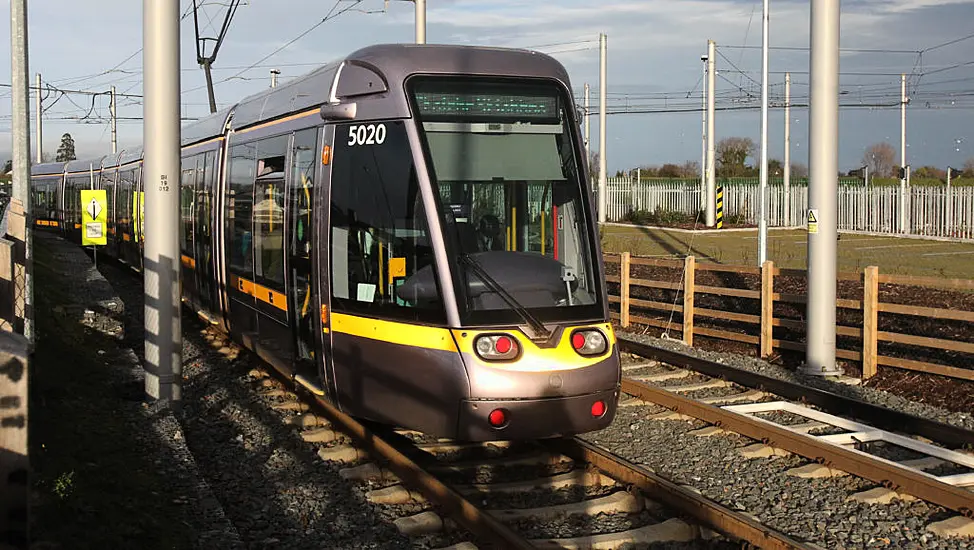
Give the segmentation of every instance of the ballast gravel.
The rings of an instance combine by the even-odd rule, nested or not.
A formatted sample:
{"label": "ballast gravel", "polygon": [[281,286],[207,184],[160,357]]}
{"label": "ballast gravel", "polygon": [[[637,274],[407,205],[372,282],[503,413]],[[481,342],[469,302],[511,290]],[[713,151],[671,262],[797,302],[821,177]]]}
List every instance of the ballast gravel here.
{"label": "ballast gravel", "polygon": [[783,380],[800,383],[805,385],[892,409],[901,412],[935,420],[974,431],[974,413],[956,413],[926,404],[914,402],[902,397],[869,387],[856,386],[833,381],[820,377],[807,375],[752,357],[706,351],[684,345],[681,341],[657,338],[650,335],[619,331],[618,335],[639,342],[725,364],[731,367],[747,370]]}
{"label": "ballast gravel", "polygon": [[[957,514],[918,500],[907,502],[896,500],[889,504],[865,504],[849,499],[850,495],[878,486],[873,482],[849,475],[820,479],[804,479],[788,475],[787,470],[810,463],[800,456],[746,459],[738,451],[755,442],[731,432],[708,437],[700,437],[690,432],[707,425],[700,421],[654,420],[651,416],[667,410],[651,404],[620,408],[612,425],[602,431],[585,434],[582,438],[647,467],[676,482],[690,485],[723,505],[752,514],[765,524],[796,537],[831,549],[874,548],[974,549],[974,539],[940,538],[925,530],[927,525]],[[637,340],[785,379],[802,381],[815,386],[907,412],[967,427],[971,424],[969,415],[948,413],[867,388],[851,387],[802,376],[751,358],[703,352],[676,343],[640,335],[625,335]]]}

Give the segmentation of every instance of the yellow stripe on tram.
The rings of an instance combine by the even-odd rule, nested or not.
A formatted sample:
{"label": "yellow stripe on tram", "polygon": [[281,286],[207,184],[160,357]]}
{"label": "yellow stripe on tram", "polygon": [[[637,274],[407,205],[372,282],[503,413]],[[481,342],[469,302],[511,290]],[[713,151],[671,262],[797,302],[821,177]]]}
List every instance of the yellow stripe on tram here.
{"label": "yellow stripe on tram", "polygon": [[332,312],[330,322],[330,327],[334,333],[344,334],[413,347],[417,347],[452,352],[456,352],[457,348],[450,330],[445,328],[417,325],[362,317]]}
{"label": "yellow stripe on tram", "polygon": [[232,286],[242,293],[246,294],[275,307],[280,310],[287,311],[287,299],[284,294],[239,276],[231,274],[230,281]]}

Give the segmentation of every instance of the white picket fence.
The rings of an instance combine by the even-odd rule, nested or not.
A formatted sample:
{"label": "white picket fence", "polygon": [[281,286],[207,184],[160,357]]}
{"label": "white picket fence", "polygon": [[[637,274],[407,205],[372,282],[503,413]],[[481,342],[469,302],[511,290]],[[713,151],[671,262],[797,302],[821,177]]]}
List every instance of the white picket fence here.
{"label": "white picket fence", "polygon": [[[906,210],[901,212],[901,203],[904,199],[898,187],[868,187],[861,185],[843,185],[838,188],[838,226],[840,230],[974,240],[974,187],[910,187],[906,189]],[[702,195],[699,183],[652,181],[637,181],[627,178],[609,178],[607,182],[606,214],[608,221],[623,221],[628,212],[637,210],[675,212],[698,217],[700,224],[704,223],[701,200]],[[807,185],[792,185],[786,198],[784,185],[768,185],[768,222],[770,227],[805,226],[807,207]],[[759,185],[747,183],[724,184],[724,220],[735,219],[744,223],[757,224],[759,205]],[[786,220],[786,202],[789,207]]]}

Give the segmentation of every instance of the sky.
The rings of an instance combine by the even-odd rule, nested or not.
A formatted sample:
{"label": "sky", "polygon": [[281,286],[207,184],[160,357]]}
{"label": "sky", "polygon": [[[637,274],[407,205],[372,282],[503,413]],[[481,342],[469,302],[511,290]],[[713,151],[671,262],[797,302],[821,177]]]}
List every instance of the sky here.
{"label": "sky", "polygon": [[[533,48],[551,54],[567,67],[580,102],[584,83],[590,84],[592,113],[598,112],[599,33],[606,32],[608,109],[606,156],[610,173],[638,166],[701,160],[702,61],[708,38],[717,41],[717,108],[741,109],[717,112],[715,137],[746,136],[760,143],[761,0],[427,0],[427,42]],[[840,112],[839,166],[842,171],[858,168],[868,145],[886,140],[900,150],[899,73],[908,73],[911,101],[907,109],[907,160],[910,165],[960,166],[974,155],[974,38],[948,43],[974,34],[974,0],[844,0],[841,9],[840,101],[844,106]],[[271,68],[279,68],[281,83],[372,43],[414,41],[414,11],[412,2],[373,0],[242,0],[213,67],[218,108],[269,87]],[[29,2],[29,70],[55,89],[106,92],[112,85],[130,97],[119,97],[119,147],[139,146],[143,138],[141,92],[142,2],[137,0],[33,0]],[[806,106],[808,97],[809,1],[771,0],[768,148],[770,159],[784,156],[783,72],[792,72],[792,102]],[[66,131],[74,137],[79,158],[110,153],[109,98],[45,90],[43,151],[53,154]],[[209,113],[203,72],[197,64],[191,0],[180,0],[183,118],[197,118]],[[792,162],[807,163],[808,110],[799,106],[791,108]],[[204,36],[215,36],[225,14],[227,0],[201,0],[200,25]],[[10,157],[10,88],[0,87],[0,161]],[[10,84],[9,41],[1,41],[0,84]],[[598,116],[591,117],[592,151],[598,151]],[[348,10],[303,35],[327,14]],[[9,0],[3,0],[0,9],[9,14]],[[9,18],[4,17],[1,29],[9,32]]]}

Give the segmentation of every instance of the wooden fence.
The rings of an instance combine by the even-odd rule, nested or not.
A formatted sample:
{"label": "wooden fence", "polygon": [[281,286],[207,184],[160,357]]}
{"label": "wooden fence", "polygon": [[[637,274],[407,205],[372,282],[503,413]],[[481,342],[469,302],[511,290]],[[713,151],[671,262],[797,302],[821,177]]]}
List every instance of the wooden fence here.
{"label": "wooden fence", "polygon": [[[768,357],[777,349],[805,352],[805,343],[775,338],[775,327],[804,332],[806,323],[799,318],[788,318],[774,313],[775,304],[793,304],[801,307],[808,302],[805,294],[774,292],[777,277],[807,278],[806,270],[777,268],[769,261],[760,268],[697,262],[692,255],[680,260],[639,257],[623,253],[605,255],[608,282],[619,284],[619,293],[609,295],[609,302],[619,306],[611,315],[624,328],[637,324],[680,332],[686,345],[693,345],[695,335],[756,345],[761,357]],[[876,266],[870,266],[861,273],[838,273],[838,281],[853,281],[862,286],[860,297],[836,299],[836,307],[862,316],[862,322],[856,326],[837,325],[836,334],[849,349],[837,348],[837,358],[861,363],[864,380],[874,376],[881,365],[974,381],[974,370],[903,357],[904,352],[893,356],[880,354],[880,342],[974,355],[974,342],[909,334],[880,329],[879,313],[889,316],[906,316],[910,319],[936,323],[957,322],[974,323],[974,311],[939,308],[880,301],[880,284],[958,291],[974,291],[974,280],[948,279],[881,274]],[[696,284],[700,272],[720,272],[750,277],[759,290]],[[700,307],[694,301],[708,295],[758,301],[751,306],[734,311]],[[637,278],[633,266],[676,269],[683,273],[677,281]],[[747,332],[738,332],[695,324],[698,318],[739,323],[752,328]],[[669,302],[632,297],[633,290],[642,288],[676,292]],[[660,312],[664,318],[635,314],[633,310]],[[612,275],[612,263],[619,267],[618,275]]]}

